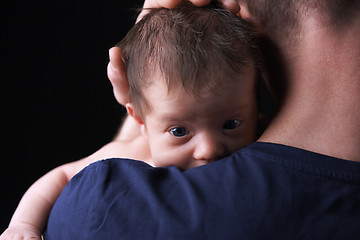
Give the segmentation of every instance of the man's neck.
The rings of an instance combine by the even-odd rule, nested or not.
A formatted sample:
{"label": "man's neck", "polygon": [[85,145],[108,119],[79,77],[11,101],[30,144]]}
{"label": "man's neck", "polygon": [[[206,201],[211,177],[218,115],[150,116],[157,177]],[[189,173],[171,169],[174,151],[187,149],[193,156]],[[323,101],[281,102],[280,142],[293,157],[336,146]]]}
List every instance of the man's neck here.
{"label": "man's neck", "polygon": [[[304,41],[300,42],[298,50],[297,60],[289,64],[287,93],[279,112],[259,141],[280,143],[331,156],[354,161],[360,161],[360,38],[360,30],[358,26],[345,29],[340,33],[334,33],[327,29],[319,27],[318,22],[308,18],[309,28],[304,30]],[[285,60],[290,61],[290,58]]]}

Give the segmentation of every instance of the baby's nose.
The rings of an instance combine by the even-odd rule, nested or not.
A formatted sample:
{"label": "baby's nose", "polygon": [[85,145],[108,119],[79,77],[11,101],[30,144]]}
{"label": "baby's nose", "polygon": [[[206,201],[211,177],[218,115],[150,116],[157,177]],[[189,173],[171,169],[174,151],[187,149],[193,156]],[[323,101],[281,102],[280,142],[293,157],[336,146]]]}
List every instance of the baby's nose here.
{"label": "baby's nose", "polygon": [[222,142],[216,135],[208,134],[203,134],[205,135],[198,139],[199,141],[196,146],[194,152],[194,159],[199,160],[203,160],[209,162],[211,162],[222,158],[225,157],[226,152],[226,148],[224,144]]}

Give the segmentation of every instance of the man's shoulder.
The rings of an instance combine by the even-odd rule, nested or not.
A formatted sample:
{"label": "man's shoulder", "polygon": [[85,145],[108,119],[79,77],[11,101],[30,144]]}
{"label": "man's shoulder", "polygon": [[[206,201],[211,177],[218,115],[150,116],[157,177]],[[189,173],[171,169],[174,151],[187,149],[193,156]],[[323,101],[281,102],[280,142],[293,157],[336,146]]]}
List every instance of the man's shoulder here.
{"label": "man's shoulder", "polygon": [[[318,229],[325,229],[334,237],[344,236],[345,232],[360,235],[352,222],[360,217],[360,210],[353,207],[359,204],[360,194],[358,165],[345,163],[340,160],[277,144],[255,143],[219,161],[183,172],[175,167],[161,168],[154,168],[142,162],[120,159],[110,159],[94,163],[84,170],[67,186],[55,205],[49,219],[47,235],[54,237],[56,234],[61,239],[92,239],[96,236],[102,239],[113,239],[121,235],[123,239],[236,239],[240,236],[244,239],[253,239],[266,238],[270,235],[278,236],[278,240],[295,238],[306,239],[323,238],[325,232]],[[334,224],[342,224],[341,228],[336,228]]]}
{"label": "man's shoulder", "polygon": [[321,154],[298,148],[279,144],[262,142],[258,142],[244,149],[244,154],[250,156],[244,158],[247,159],[252,160],[256,159],[261,162],[261,165],[265,164],[271,167],[273,171],[290,171],[291,174],[304,176],[303,174],[325,178],[329,180],[338,181],[347,183],[360,184],[360,163],[341,159]]}

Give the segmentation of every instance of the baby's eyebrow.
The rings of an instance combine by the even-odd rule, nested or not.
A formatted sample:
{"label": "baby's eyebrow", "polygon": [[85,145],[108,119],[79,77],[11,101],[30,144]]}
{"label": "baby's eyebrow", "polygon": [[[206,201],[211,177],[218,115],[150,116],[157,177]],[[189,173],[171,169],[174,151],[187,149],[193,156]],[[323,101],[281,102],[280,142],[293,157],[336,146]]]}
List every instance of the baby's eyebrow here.
{"label": "baby's eyebrow", "polygon": [[164,115],[166,116],[161,116],[161,118],[163,121],[170,122],[182,122],[187,120],[186,118],[182,117],[176,117],[169,115]]}
{"label": "baby's eyebrow", "polygon": [[164,113],[159,115],[162,121],[167,122],[183,122],[190,121],[195,118],[194,114],[187,113],[183,113],[183,112],[181,113]]}

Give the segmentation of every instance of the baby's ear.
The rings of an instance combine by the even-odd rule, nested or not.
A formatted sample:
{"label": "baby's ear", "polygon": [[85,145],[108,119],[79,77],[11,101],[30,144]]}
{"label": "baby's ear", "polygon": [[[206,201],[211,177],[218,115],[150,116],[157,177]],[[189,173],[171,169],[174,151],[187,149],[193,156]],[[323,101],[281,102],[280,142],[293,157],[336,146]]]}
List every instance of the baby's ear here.
{"label": "baby's ear", "polygon": [[141,117],[136,111],[134,108],[133,104],[131,103],[126,103],[125,107],[126,107],[128,114],[135,119],[138,124],[143,125],[144,125],[144,123]]}
{"label": "baby's ear", "polygon": [[121,56],[121,49],[118,47],[114,47],[109,50],[109,53],[110,61],[108,65],[107,70],[108,77],[113,87],[113,91],[116,99],[121,105],[125,106],[129,101],[129,83],[127,78],[126,69],[126,65]]}
{"label": "baby's ear", "polygon": [[142,135],[147,139],[147,130],[145,126],[144,122],[142,118],[136,111],[134,108],[132,103],[127,103],[126,106],[127,111],[130,116],[140,125],[140,130]]}

